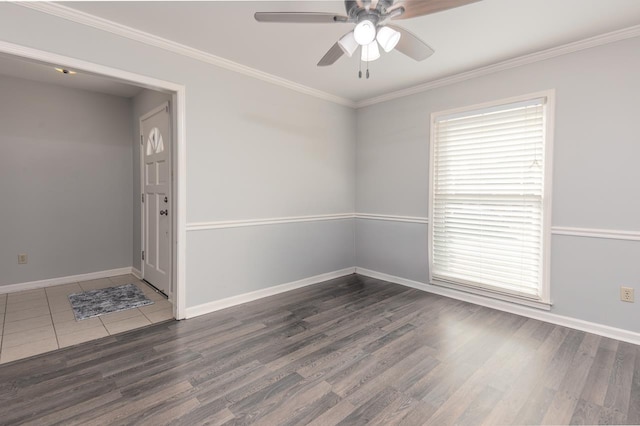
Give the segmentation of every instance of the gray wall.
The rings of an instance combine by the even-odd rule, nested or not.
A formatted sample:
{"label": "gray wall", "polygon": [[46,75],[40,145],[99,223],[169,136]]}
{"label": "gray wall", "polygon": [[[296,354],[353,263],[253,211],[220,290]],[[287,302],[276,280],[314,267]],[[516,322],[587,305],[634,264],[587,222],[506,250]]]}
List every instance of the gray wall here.
{"label": "gray wall", "polygon": [[353,267],[355,263],[355,256],[353,219],[295,223],[189,232],[189,244],[198,247],[208,247],[208,249],[192,253],[187,260],[187,269],[192,270],[200,270],[199,265],[210,265],[206,274],[200,277],[200,281],[216,283],[216,285],[203,287],[199,293],[187,292],[187,306],[199,305],[203,299],[213,300],[258,290],[270,286],[296,281],[325,273]]}
{"label": "gray wall", "polygon": [[140,125],[139,121],[140,117],[167,101],[171,101],[172,95],[145,89],[132,98],[132,112],[133,144],[132,148],[133,152],[133,173],[132,196],[133,209],[132,264],[137,270],[141,270],[141,198],[140,175]]}
{"label": "gray wall", "polygon": [[[640,37],[567,55],[375,105],[358,110],[357,175],[357,212],[427,217],[429,204],[428,181],[429,125],[430,113],[550,89],[556,89],[556,114],[552,221],[554,226],[640,231],[640,138],[640,82]],[[554,235],[552,239],[551,292],[554,313],[634,331],[640,331],[640,311],[637,304],[619,302],[619,286],[626,285],[640,289],[640,242]],[[428,259],[426,253],[427,225],[358,219],[357,228],[357,266],[425,283],[428,279]]]}
{"label": "gray wall", "polygon": [[[198,222],[354,212],[355,188],[355,110],[344,107],[144,44],[9,3],[0,3],[0,40],[11,42],[185,85],[186,89],[187,180],[187,222]],[[187,268],[187,306],[194,306],[253,289],[263,288],[354,265],[354,225],[352,220],[264,226],[260,227],[188,232],[186,244]],[[287,259],[274,266],[255,259]],[[250,252],[238,249],[247,241],[247,233],[252,234],[248,244]],[[238,276],[233,282],[222,279],[234,273]],[[345,254],[344,260],[336,261],[336,252]],[[131,264],[130,250],[126,261]]]}
{"label": "gray wall", "polygon": [[[131,106],[129,99],[0,76],[0,153],[0,198],[0,285],[5,285],[131,266],[132,200]],[[27,265],[17,265],[17,253],[27,253],[29,260]]]}

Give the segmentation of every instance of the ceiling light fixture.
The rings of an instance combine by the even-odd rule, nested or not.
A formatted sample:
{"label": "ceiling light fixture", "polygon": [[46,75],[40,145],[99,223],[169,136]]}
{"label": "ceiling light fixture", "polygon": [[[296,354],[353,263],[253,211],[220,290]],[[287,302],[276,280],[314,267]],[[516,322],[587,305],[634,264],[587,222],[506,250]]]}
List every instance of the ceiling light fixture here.
{"label": "ceiling light fixture", "polygon": [[61,68],[56,67],[55,70],[61,73],[68,75],[74,75],[78,73],[69,69]]}
{"label": "ceiling light fixture", "polygon": [[376,60],[380,57],[380,52],[376,41],[375,40],[365,46],[362,46],[361,59],[362,61],[369,62]]}
{"label": "ceiling light fixture", "polygon": [[381,27],[378,31],[376,39],[385,52],[389,52],[395,48],[401,37],[401,33],[389,27]]}
{"label": "ceiling light fixture", "polygon": [[343,36],[338,42],[339,45],[345,54],[349,57],[353,55],[359,46],[355,39],[353,30]]}
{"label": "ceiling light fixture", "polygon": [[376,33],[376,28],[373,22],[367,19],[366,19],[359,22],[355,27],[353,32],[355,41],[362,46],[369,45],[375,39]]}

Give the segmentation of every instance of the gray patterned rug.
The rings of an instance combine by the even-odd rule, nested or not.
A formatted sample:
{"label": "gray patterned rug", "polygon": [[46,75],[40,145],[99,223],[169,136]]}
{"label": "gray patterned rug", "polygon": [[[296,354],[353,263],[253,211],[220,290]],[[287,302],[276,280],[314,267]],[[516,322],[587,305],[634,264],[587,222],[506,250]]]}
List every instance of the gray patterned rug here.
{"label": "gray patterned rug", "polygon": [[128,284],[119,286],[101,289],[68,295],[76,320],[82,320],[106,314],[135,308],[155,303],[147,298],[141,290],[134,284]]}

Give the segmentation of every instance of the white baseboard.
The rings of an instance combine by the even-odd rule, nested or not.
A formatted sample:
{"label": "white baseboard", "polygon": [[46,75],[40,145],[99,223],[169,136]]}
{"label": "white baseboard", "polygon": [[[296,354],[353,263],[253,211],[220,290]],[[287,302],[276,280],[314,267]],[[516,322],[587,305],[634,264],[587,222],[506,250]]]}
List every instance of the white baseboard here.
{"label": "white baseboard", "polygon": [[187,319],[206,314],[230,307],[278,294],[292,290],[320,283],[329,280],[352,274],[355,272],[356,267],[352,267],[339,270],[314,276],[292,282],[274,286],[267,288],[222,299],[186,308],[186,317]]}
{"label": "white baseboard", "polygon": [[640,345],[640,333],[582,320],[556,314],[550,312],[485,297],[451,289],[415,281],[375,271],[363,268],[356,267],[356,273],[362,275],[398,284],[416,289],[483,306],[566,327],[571,328],[630,343]]}
{"label": "white baseboard", "polygon": [[54,286],[95,279],[106,278],[114,276],[133,273],[132,267],[126,267],[115,269],[95,272],[70,276],[20,283],[0,286],[0,294],[11,293],[28,290],[32,290]]}
{"label": "white baseboard", "polygon": [[136,268],[134,267],[132,267],[131,270],[131,274],[135,276],[137,278],[141,280],[142,280],[142,272]]}

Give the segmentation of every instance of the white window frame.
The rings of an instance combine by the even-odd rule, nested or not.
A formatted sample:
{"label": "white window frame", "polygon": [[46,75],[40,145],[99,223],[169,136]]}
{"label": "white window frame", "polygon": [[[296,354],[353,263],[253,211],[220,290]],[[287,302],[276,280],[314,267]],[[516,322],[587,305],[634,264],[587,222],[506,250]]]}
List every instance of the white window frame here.
{"label": "white window frame", "polygon": [[[549,310],[551,305],[550,282],[550,258],[552,199],[553,151],[553,145],[555,110],[555,89],[554,89],[478,104],[432,113],[430,123],[429,178],[429,209],[430,215],[428,237],[429,284],[435,285],[454,289],[537,308]],[[544,165],[542,207],[543,218],[542,263],[541,285],[539,299],[527,298],[473,286],[467,286],[434,280],[432,275],[433,267],[433,242],[434,194],[435,168],[434,147],[436,123],[441,117],[456,115],[483,109],[495,108],[505,105],[529,101],[541,98],[545,100],[544,105]]]}

